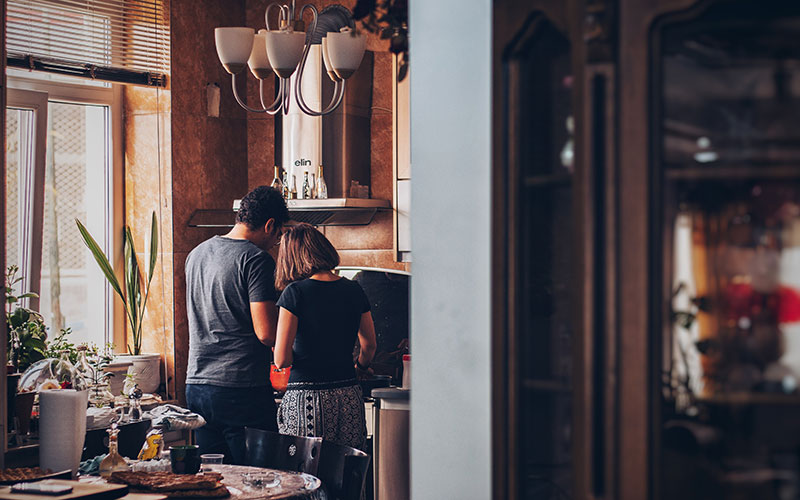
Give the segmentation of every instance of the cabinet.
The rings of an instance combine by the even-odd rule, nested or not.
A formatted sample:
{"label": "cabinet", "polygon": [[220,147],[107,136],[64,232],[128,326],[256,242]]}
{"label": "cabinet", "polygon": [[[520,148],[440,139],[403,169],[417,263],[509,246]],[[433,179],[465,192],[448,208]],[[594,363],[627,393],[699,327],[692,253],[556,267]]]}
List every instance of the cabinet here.
{"label": "cabinet", "polygon": [[[800,88],[800,9],[791,3],[770,1],[704,0],[521,2],[509,0],[495,8],[494,75],[495,282],[495,308],[495,483],[499,498],[723,498],[796,499],[800,490],[800,443],[796,442],[800,417],[800,237],[800,150],[796,136]],[[565,168],[563,151],[570,140],[573,148],[572,168]],[[571,131],[565,127],[564,117],[572,117]]]}
{"label": "cabinet", "polygon": [[593,118],[586,102],[594,69],[587,67],[581,22],[582,2],[508,2],[496,7],[494,62],[496,122],[493,127],[495,148],[494,223],[495,282],[502,283],[495,291],[495,332],[495,373],[494,420],[498,423],[494,437],[495,487],[497,498],[582,498],[604,489],[604,475],[597,458],[606,452],[601,428],[604,416],[592,398],[600,389],[594,387],[593,317],[595,276],[592,269],[596,256],[591,242],[595,223],[603,217],[602,199],[594,199],[592,169],[582,145],[586,141],[587,119],[605,121],[603,113]]}

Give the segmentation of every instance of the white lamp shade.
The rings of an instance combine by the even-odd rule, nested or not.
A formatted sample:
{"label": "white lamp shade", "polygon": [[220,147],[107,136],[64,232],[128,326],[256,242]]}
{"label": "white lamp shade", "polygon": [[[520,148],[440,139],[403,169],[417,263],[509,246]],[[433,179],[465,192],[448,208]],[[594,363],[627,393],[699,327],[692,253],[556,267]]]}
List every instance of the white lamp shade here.
{"label": "white lamp shade", "polygon": [[325,69],[332,81],[337,81],[342,80],[335,72],[330,62],[330,59],[328,53],[327,41],[327,37],[323,37],[321,40],[321,48]]}
{"label": "white lamp shade", "polygon": [[284,78],[289,78],[295,70],[302,57],[305,39],[305,32],[299,32],[271,30],[265,33],[266,50],[268,55],[269,61],[273,69],[278,76]]}
{"label": "white lamp shade", "polygon": [[220,61],[228,72],[232,74],[238,73],[243,70],[248,60],[253,46],[254,32],[253,28],[239,27],[222,27],[215,29],[215,42],[218,56]]}
{"label": "white lamp shade", "polygon": [[267,78],[272,72],[266,50],[266,30],[261,29],[254,37],[253,46],[247,63],[251,71],[256,78],[261,80]]}
{"label": "white lamp shade", "polygon": [[327,49],[328,57],[333,68],[337,75],[344,79],[349,78],[358,68],[364,55],[366,38],[364,36],[355,34],[349,31],[340,33],[332,32],[327,33]]}

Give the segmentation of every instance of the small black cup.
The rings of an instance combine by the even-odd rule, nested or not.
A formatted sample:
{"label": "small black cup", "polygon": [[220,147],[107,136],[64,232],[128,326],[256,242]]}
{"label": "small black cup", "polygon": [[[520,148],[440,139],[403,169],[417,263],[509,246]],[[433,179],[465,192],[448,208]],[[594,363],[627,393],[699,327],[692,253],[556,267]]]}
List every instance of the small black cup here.
{"label": "small black cup", "polygon": [[199,472],[201,462],[198,445],[183,445],[181,446],[174,446],[170,447],[170,456],[172,472],[178,474],[195,474]]}

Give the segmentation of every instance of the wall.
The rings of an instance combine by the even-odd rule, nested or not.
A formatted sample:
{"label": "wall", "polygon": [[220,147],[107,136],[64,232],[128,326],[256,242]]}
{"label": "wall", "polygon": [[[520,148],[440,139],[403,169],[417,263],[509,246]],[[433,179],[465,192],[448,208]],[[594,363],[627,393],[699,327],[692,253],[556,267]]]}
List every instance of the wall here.
{"label": "wall", "polygon": [[[189,251],[202,241],[227,230],[188,228],[187,223],[193,211],[202,208],[229,209],[234,199],[243,197],[250,188],[271,182],[275,159],[274,118],[268,115],[245,112],[235,101],[230,86],[230,77],[219,63],[215,51],[213,29],[220,26],[248,26],[258,29],[264,26],[264,10],[269,2],[262,0],[172,0],[171,9],[171,126],[172,154],[171,177],[173,238],[172,243],[174,326],[174,370],[178,395],[182,401],[188,351],[188,327],[186,320],[184,263]],[[371,34],[366,48],[375,52],[370,144],[371,148],[371,191],[374,198],[392,199],[392,118],[391,54],[387,50],[388,43]],[[379,213],[371,225],[364,227],[340,227],[323,229],[340,252],[342,264],[407,269],[409,264],[394,263],[392,213]],[[220,117],[207,117],[206,86],[216,82],[221,89]],[[250,103],[257,102],[258,82],[249,74],[240,89]],[[319,8],[338,2],[323,0],[316,3]],[[266,94],[273,95],[272,81],[268,81]],[[356,0],[340,2],[352,9]]]}
{"label": "wall", "polygon": [[[411,77],[411,146],[414,175],[411,212],[414,267],[411,296],[413,360],[411,406],[411,462],[412,496],[415,500],[449,498],[491,498],[491,486],[491,283],[490,279],[491,207],[491,46],[492,1],[488,0],[440,0],[433,2],[410,2]],[[430,214],[447,214],[451,217],[435,217]]]}
{"label": "wall", "polygon": [[[174,342],[173,251],[171,132],[171,93],[167,90],[135,86],[123,86],[125,198],[125,222],[131,227],[140,265],[145,273],[149,264],[149,253],[145,253],[150,244],[151,216],[155,211],[159,226],[158,236],[159,254],[143,321],[142,353],[159,353],[162,357],[162,380],[169,395],[174,397],[175,369]],[[117,352],[125,351],[124,345],[116,345]],[[127,322],[118,322],[120,326],[127,326]],[[120,309],[116,314],[124,314]]]}
{"label": "wall", "polygon": [[[380,40],[378,36],[364,32],[368,36],[367,49],[374,52],[370,146],[371,150],[371,197],[392,200],[393,195],[392,152],[392,55],[388,50],[388,41]],[[410,270],[410,265],[395,262],[393,247],[393,217],[390,212],[378,213],[375,219],[368,227],[325,227],[321,229],[339,251],[342,265],[390,268]],[[264,114],[248,113],[247,119],[248,137],[248,184],[250,188],[271,182],[273,175],[273,166],[282,162],[275,158],[275,118]],[[269,2],[262,0],[247,0],[247,26],[257,29],[265,27],[264,12]],[[356,0],[318,0],[312,3],[320,10],[331,4],[341,4],[352,10]],[[248,103],[258,102],[258,81],[248,74]],[[264,93],[271,96],[274,90],[271,78]],[[229,85],[223,88],[223,93],[230,93]]]}
{"label": "wall", "polygon": [[[242,26],[245,18],[244,2],[232,0],[171,0],[171,24],[172,160],[173,245],[175,373],[179,400],[184,401],[183,391],[188,353],[188,333],[184,266],[187,255],[197,244],[225,230],[192,228],[186,226],[194,210],[203,208],[226,209],[231,207],[233,199],[240,198],[248,191],[248,130],[245,112],[235,102],[230,87],[230,78],[217,59],[213,33],[215,26]],[[219,117],[209,117],[207,111],[206,87],[207,83],[218,83],[222,90]]]}

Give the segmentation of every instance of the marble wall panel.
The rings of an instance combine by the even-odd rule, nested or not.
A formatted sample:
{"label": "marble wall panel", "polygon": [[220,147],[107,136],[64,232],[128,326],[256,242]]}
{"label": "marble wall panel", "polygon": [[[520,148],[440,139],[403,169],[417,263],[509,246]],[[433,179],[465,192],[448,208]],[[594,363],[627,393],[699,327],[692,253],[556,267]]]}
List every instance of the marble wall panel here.
{"label": "marble wall panel", "polygon": [[353,266],[383,268],[410,271],[410,266],[406,263],[399,263],[395,261],[393,250],[384,250],[373,249],[369,250],[340,250],[341,266]]}
{"label": "marble wall panel", "polygon": [[[236,103],[230,85],[231,79],[219,62],[214,43],[214,28],[222,26],[244,26],[246,13],[244,0],[171,0],[171,44],[172,140],[173,265],[174,349],[177,396],[182,401],[188,352],[188,327],[186,321],[184,262],[189,251],[202,241],[225,230],[191,228],[187,224],[195,209],[230,208],[233,200],[246,194],[248,183],[248,137],[246,112]],[[220,88],[219,117],[209,117],[207,106],[207,85],[216,83]],[[247,94],[247,84],[243,80],[240,87],[242,94]]]}
{"label": "marble wall panel", "polygon": [[[143,322],[142,341],[143,351],[162,354],[162,379],[170,397],[174,395],[174,328],[172,254],[171,137],[170,92],[161,89],[127,86],[123,90],[125,153],[124,158],[125,180],[125,223],[131,227],[140,265],[146,270],[148,265],[148,256],[144,250],[149,247],[152,212],[156,212],[158,222],[159,253]],[[123,350],[125,346],[117,346],[118,350]]]}
{"label": "marble wall panel", "polygon": [[[371,128],[369,140],[371,151],[371,197],[393,200],[392,131],[392,56],[388,51],[388,41],[379,39],[377,35],[367,33],[367,50],[374,51]],[[378,214],[373,223],[368,226],[350,227],[330,227],[322,229],[339,250],[360,250],[348,255],[349,265],[365,265],[369,262],[387,262],[386,255],[392,253],[393,243],[393,224],[391,214]],[[274,119],[265,119],[264,115],[248,113],[247,121],[248,133],[248,152],[249,188],[271,182],[273,164],[281,161],[275,158]],[[262,0],[246,0],[247,25],[256,29],[264,26],[264,9],[268,3]],[[327,6],[339,3],[351,9],[355,6],[355,0],[319,0],[314,3],[320,10]],[[257,85],[252,77],[248,89],[248,99],[257,99]],[[392,267],[399,267],[391,260]],[[400,264],[399,269],[406,265]]]}

